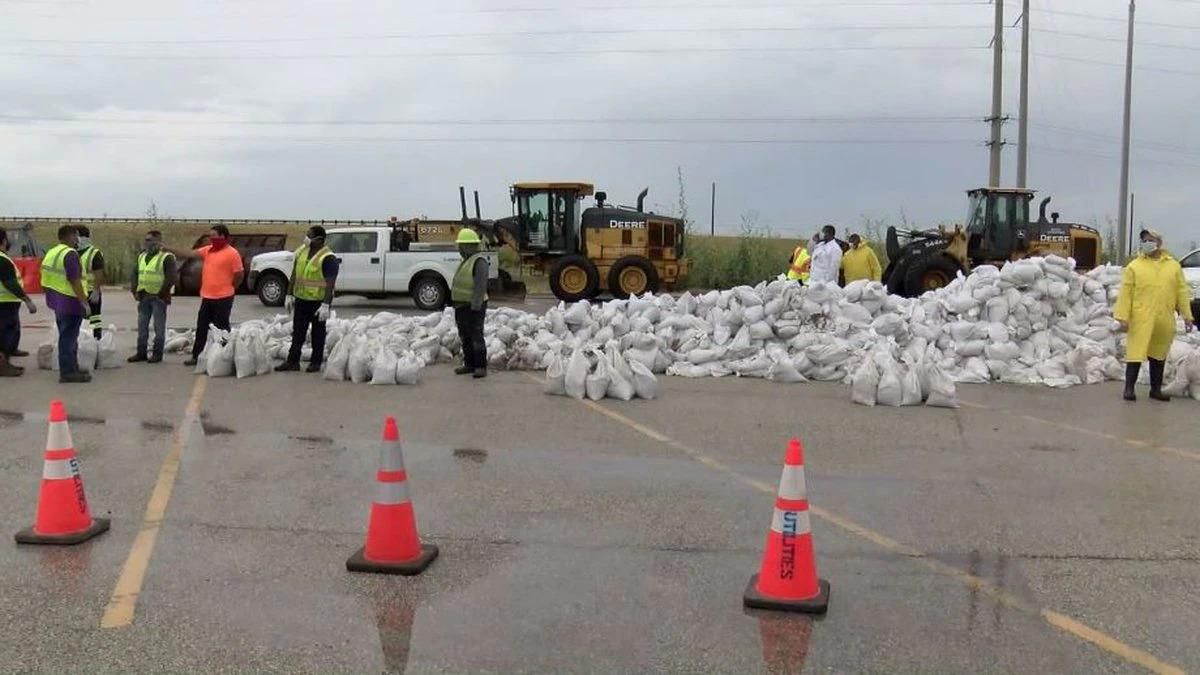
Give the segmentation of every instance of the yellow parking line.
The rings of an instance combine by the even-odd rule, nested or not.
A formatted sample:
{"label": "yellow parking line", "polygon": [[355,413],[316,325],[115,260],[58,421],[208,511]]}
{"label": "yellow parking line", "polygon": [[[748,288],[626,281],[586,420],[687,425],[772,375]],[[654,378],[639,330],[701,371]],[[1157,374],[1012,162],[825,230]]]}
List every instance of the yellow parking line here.
{"label": "yellow parking line", "polygon": [[146,509],[142,525],[134,541],[100,623],[102,628],[119,628],[131,625],[160,527],[169,503],[190,429],[198,417],[208,379],[202,376],[196,378],[183,418],[174,434],[167,454],[164,459]]}
{"label": "yellow parking line", "polygon": [[[1003,604],[1026,613],[1042,617],[1049,624],[1080,639],[1091,643],[1109,653],[1152,672],[1164,675],[1183,675],[1183,670],[1148,653],[1128,645],[1113,637],[1064,615],[1048,609],[1035,607],[984,579],[929,557],[924,553],[820,507],[809,505],[810,513],[846,531],[894,553],[915,559],[934,571],[956,579],[970,588],[982,592]],[[763,482],[744,475],[698,450],[594,402],[585,400],[581,402],[587,407],[647,437],[677,449],[709,467],[726,473],[765,494],[775,495],[776,488]],[[531,379],[540,382],[538,378],[525,373]]]}

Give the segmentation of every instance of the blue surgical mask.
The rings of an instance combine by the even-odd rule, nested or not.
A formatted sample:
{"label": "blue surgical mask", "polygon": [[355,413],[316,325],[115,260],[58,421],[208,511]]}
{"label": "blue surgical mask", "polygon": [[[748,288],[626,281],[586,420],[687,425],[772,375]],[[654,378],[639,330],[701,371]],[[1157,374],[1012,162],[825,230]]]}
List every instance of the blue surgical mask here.
{"label": "blue surgical mask", "polygon": [[1149,241],[1142,241],[1140,244],[1140,251],[1148,255],[1154,253],[1158,248],[1158,242],[1151,240]]}

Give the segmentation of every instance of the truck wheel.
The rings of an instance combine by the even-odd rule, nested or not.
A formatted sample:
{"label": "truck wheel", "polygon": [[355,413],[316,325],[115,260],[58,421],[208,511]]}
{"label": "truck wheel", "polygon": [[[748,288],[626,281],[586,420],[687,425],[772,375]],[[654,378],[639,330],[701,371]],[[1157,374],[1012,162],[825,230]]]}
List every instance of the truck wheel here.
{"label": "truck wheel", "polygon": [[610,270],[608,277],[608,288],[614,297],[620,299],[626,299],[633,295],[642,295],[648,292],[653,293],[657,292],[659,287],[659,277],[656,269],[650,261],[640,256],[628,256],[618,260]]}
{"label": "truck wheel", "polygon": [[599,274],[595,265],[585,257],[577,254],[565,256],[555,261],[550,270],[549,279],[549,284],[554,295],[561,300],[568,302],[574,302],[584,299],[590,299],[597,294],[599,286]]}
{"label": "truck wheel", "polygon": [[283,306],[288,290],[288,282],[284,275],[277,272],[266,272],[258,282],[256,291],[260,300],[265,306],[272,307]]}
{"label": "truck wheel", "polygon": [[412,283],[410,291],[416,305],[419,309],[427,311],[440,311],[449,303],[449,290],[444,280],[435,274],[424,274],[417,277]]}
{"label": "truck wheel", "polygon": [[928,291],[948,286],[956,277],[960,267],[943,255],[935,253],[910,263],[904,274],[904,283],[906,294],[912,297],[918,296]]}

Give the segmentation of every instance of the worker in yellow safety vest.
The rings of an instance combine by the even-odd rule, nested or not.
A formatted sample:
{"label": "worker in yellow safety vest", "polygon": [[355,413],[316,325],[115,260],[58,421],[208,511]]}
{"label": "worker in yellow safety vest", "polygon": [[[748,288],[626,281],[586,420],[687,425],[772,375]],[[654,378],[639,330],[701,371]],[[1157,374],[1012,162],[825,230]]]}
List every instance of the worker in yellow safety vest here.
{"label": "worker in yellow safety vest", "polygon": [[327,232],[322,226],[311,226],[308,231],[304,243],[296,252],[286,307],[293,315],[293,335],[288,355],[284,363],[276,368],[277,372],[299,371],[302,353],[311,325],[312,347],[310,362],[305,372],[313,373],[322,371],[325,356],[326,324],[330,316],[340,261],[326,245]]}
{"label": "worker in yellow safety vest", "polygon": [[92,381],[90,373],[81,371],[78,362],[78,341],[83,321],[90,313],[89,299],[84,289],[83,278],[85,274],[77,249],[79,238],[77,227],[65,225],[58,229],[59,243],[46,252],[42,259],[40,284],[44,288],[47,306],[55,312],[58,343],[59,383],[84,383]]}
{"label": "worker in yellow safety vest", "polygon": [[14,262],[7,254],[10,247],[7,231],[0,226],[0,377],[16,377],[23,374],[25,368],[14,365],[11,361],[12,357],[24,354],[19,349],[21,330],[19,312],[22,302],[30,313],[36,313],[36,306],[25,292],[21,273]]}
{"label": "worker in yellow safety vest", "polygon": [[802,244],[798,245],[789,259],[789,266],[787,274],[787,279],[793,281],[798,281],[805,285],[809,283],[811,262],[810,254],[805,246]]}
{"label": "worker in yellow safety vest", "polygon": [[90,228],[81,225],[76,228],[79,235],[78,251],[83,269],[83,287],[88,296],[90,312],[88,320],[93,332],[94,337],[99,340],[102,334],[103,322],[101,314],[102,310],[102,296],[101,287],[105,282],[105,260],[103,255],[97,247],[92,244]]}
{"label": "worker in yellow safety vest", "polygon": [[455,370],[455,374],[472,374],[476,378],[487,377],[487,355],[483,332],[488,300],[487,287],[489,272],[488,261],[482,252],[482,242],[478,234],[473,229],[463,228],[459,233],[456,240],[462,260],[452,280],[451,301],[462,346],[464,363]]}
{"label": "worker in yellow safety vest", "polygon": [[[175,255],[162,249],[162,232],[152,229],[145,235],[144,250],[138,257],[132,280],[132,293],[138,304],[138,332],[135,354],[127,360],[131,363],[143,362],[158,363],[162,361],[165,343],[166,321],[166,310],[171,301],[172,288],[176,282],[177,267]],[[152,349],[148,349],[151,322],[153,325],[155,337]]]}

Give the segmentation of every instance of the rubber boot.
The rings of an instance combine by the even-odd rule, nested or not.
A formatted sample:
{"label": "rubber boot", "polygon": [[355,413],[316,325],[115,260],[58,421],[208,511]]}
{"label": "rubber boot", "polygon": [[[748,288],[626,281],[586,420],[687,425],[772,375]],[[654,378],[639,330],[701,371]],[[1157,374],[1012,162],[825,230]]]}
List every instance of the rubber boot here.
{"label": "rubber boot", "polygon": [[18,377],[22,375],[24,371],[11,364],[6,355],[0,353],[0,377]]}
{"label": "rubber boot", "polygon": [[1136,363],[1126,363],[1125,386],[1123,396],[1124,400],[1129,401],[1136,401],[1135,385],[1139,375],[1141,366],[1140,362]]}
{"label": "rubber boot", "polygon": [[1162,386],[1164,377],[1165,361],[1152,359],[1149,359],[1149,365],[1151,385],[1150,398],[1162,402],[1170,401],[1171,397],[1162,392]]}

